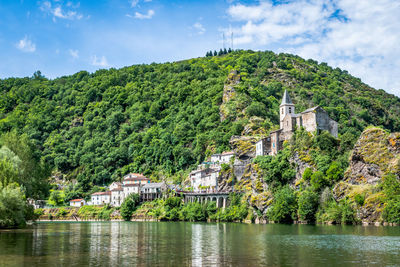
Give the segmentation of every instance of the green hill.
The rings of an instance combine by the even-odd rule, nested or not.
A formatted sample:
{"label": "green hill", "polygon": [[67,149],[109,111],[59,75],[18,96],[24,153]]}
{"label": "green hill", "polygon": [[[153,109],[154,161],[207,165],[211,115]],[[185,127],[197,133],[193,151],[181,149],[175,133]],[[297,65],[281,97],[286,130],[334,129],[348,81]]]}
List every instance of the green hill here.
{"label": "green hill", "polygon": [[[223,56],[205,57],[170,63],[131,66],[119,69],[100,70],[92,74],[84,71],[52,80],[47,79],[38,72],[31,78],[11,78],[0,80],[0,133],[15,131],[26,134],[38,148],[42,160],[70,179],[77,179],[85,192],[93,185],[107,184],[128,172],[141,172],[156,177],[177,175],[201,162],[208,154],[230,150],[229,141],[232,135],[239,135],[249,127],[256,133],[266,132],[279,126],[278,108],[284,89],[289,91],[298,111],[320,104],[333,119],[339,122],[339,135],[341,151],[350,150],[364,128],[371,124],[393,131],[400,131],[400,99],[381,90],[375,90],[346,72],[312,60],[305,60],[297,56],[270,52],[236,51]],[[237,84],[232,85],[234,92],[223,103],[224,85],[231,83],[232,77],[227,78],[231,70],[237,70]]]}

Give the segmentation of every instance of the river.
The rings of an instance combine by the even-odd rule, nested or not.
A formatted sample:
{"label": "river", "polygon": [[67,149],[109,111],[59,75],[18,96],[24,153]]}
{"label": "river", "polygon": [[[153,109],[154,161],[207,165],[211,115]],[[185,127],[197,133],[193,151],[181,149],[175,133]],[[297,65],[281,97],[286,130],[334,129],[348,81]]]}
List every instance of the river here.
{"label": "river", "polygon": [[230,223],[151,222],[86,222],[76,223],[54,222],[52,223],[39,223],[22,230],[0,230],[0,266],[161,266],[360,266],[400,266],[400,227],[296,225],[280,225],[276,224],[262,225]]}

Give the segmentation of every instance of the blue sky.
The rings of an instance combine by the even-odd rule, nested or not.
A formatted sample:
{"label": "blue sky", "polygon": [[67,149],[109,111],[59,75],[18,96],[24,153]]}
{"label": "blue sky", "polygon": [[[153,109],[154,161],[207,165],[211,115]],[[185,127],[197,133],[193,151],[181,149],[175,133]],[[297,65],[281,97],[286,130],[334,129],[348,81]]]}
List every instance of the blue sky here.
{"label": "blue sky", "polygon": [[120,67],[144,63],[173,61],[202,56],[209,50],[222,48],[222,34],[229,36],[232,31],[234,35],[234,48],[261,50],[267,50],[297,54],[305,58],[312,58],[346,70],[370,85],[400,96],[400,1],[386,0],[319,0],[277,1],[172,1],[150,0],[100,0],[96,1],[54,0],[37,1],[19,0],[10,1],[0,0],[0,78],[30,76],[38,69],[47,77],[52,78],[72,74],[81,70],[95,71],[100,68]]}

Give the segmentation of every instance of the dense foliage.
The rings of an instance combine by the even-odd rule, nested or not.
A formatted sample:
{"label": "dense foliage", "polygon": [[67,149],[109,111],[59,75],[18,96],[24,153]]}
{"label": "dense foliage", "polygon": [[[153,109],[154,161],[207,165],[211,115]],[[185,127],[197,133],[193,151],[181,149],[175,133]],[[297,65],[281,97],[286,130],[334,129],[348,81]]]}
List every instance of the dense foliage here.
{"label": "dense foliage", "polygon": [[[382,90],[376,91],[340,69],[333,69],[326,64],[286,54],[275,54],[271,52],[235,51],[206,57],[171,63],[132,66],[119,69],[100,70],[92,74],[84,71],[52,80],[47,79],[38,72],[31,78],[11,78],[0,80],[0,133],[15,131],[26,136],[39,151],[34,158],[53,167],[71,179],[76,178],[79,183],[72,193],[74,197],[88,191],[95,185],[106,185],[130,171],[141,172],[154,177],[169,176],[188,168],[203,160],[208,153],[228,150],[230,136],[240,134],[252,115],[262,118],[262,125],[267,130],[277,127],[279,102],[284,89],[288,89],[299,112],[313,105],[321,105],[331,117],[340,123],[340,151],[349,150],[362,129],[371,122],[391,130],[400,130],[400,100]],[[231,68],[240,73],[240,82],[235,88],[237,97],[227,106],[235,108],[222,122],[219,115],[224,83]],[[36,190],[26,187],[28,194]]]}
{"label": "dense foliage", "polygon": [[204,221],[208,220],[215,221],[225,221],[229,222],[236,221],[242,221],[248,216],[248,205],[239,194],[232,194],[229,197],[229,206],[224,209],[220,208],[217,208],[215,200],[206,203],[192,202],[184,204],[181,197],[170,197],[166,199],[158,199],[151,202],[143,203],[133,215],[149,217],[159,220],[170,221],[182,220],[180,221]]}
{"label": "dense foliage", "polygon": [[16,184],[12,183],[5,186],[0,182],[0,228],[9,228],[22,227],[26,225],[26,221],[34,218],[33,207],[26,202],[24,193],[22,192],[20,187]]}
{"label": "dense foliage", "polygon": [[120,213],[122,217],[125,221],[130,221],[131,218],[133,213],[136,209],[140,201],[140,197],[139,194],[129,194],[124,200],[120,208]]}

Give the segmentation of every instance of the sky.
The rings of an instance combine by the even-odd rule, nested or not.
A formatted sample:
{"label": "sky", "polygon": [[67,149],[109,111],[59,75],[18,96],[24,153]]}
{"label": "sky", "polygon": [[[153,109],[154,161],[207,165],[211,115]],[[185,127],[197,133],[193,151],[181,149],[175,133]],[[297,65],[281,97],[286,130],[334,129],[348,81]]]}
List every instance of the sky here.
{"label": "sky", "polygon": [[231,36],[233,36],[233,49],[267,50],[295,54],[307,59],[311,58],[345,70],[375,88],[400,96],[400,0],[281,0],[247,1],[225,0],[216,1],[144,0],[65,0],[0,0],[0,78],[32,76],[35,71],[40,70],[45,77],[54,78],[75,73],[82,70],[92,72],[102,68],[117,68],[137,64],[157,62],[169,62],[203,56],[210,50],[219,50],[224,44],[222,36],[225,35],[225,47],[232,47]]}

